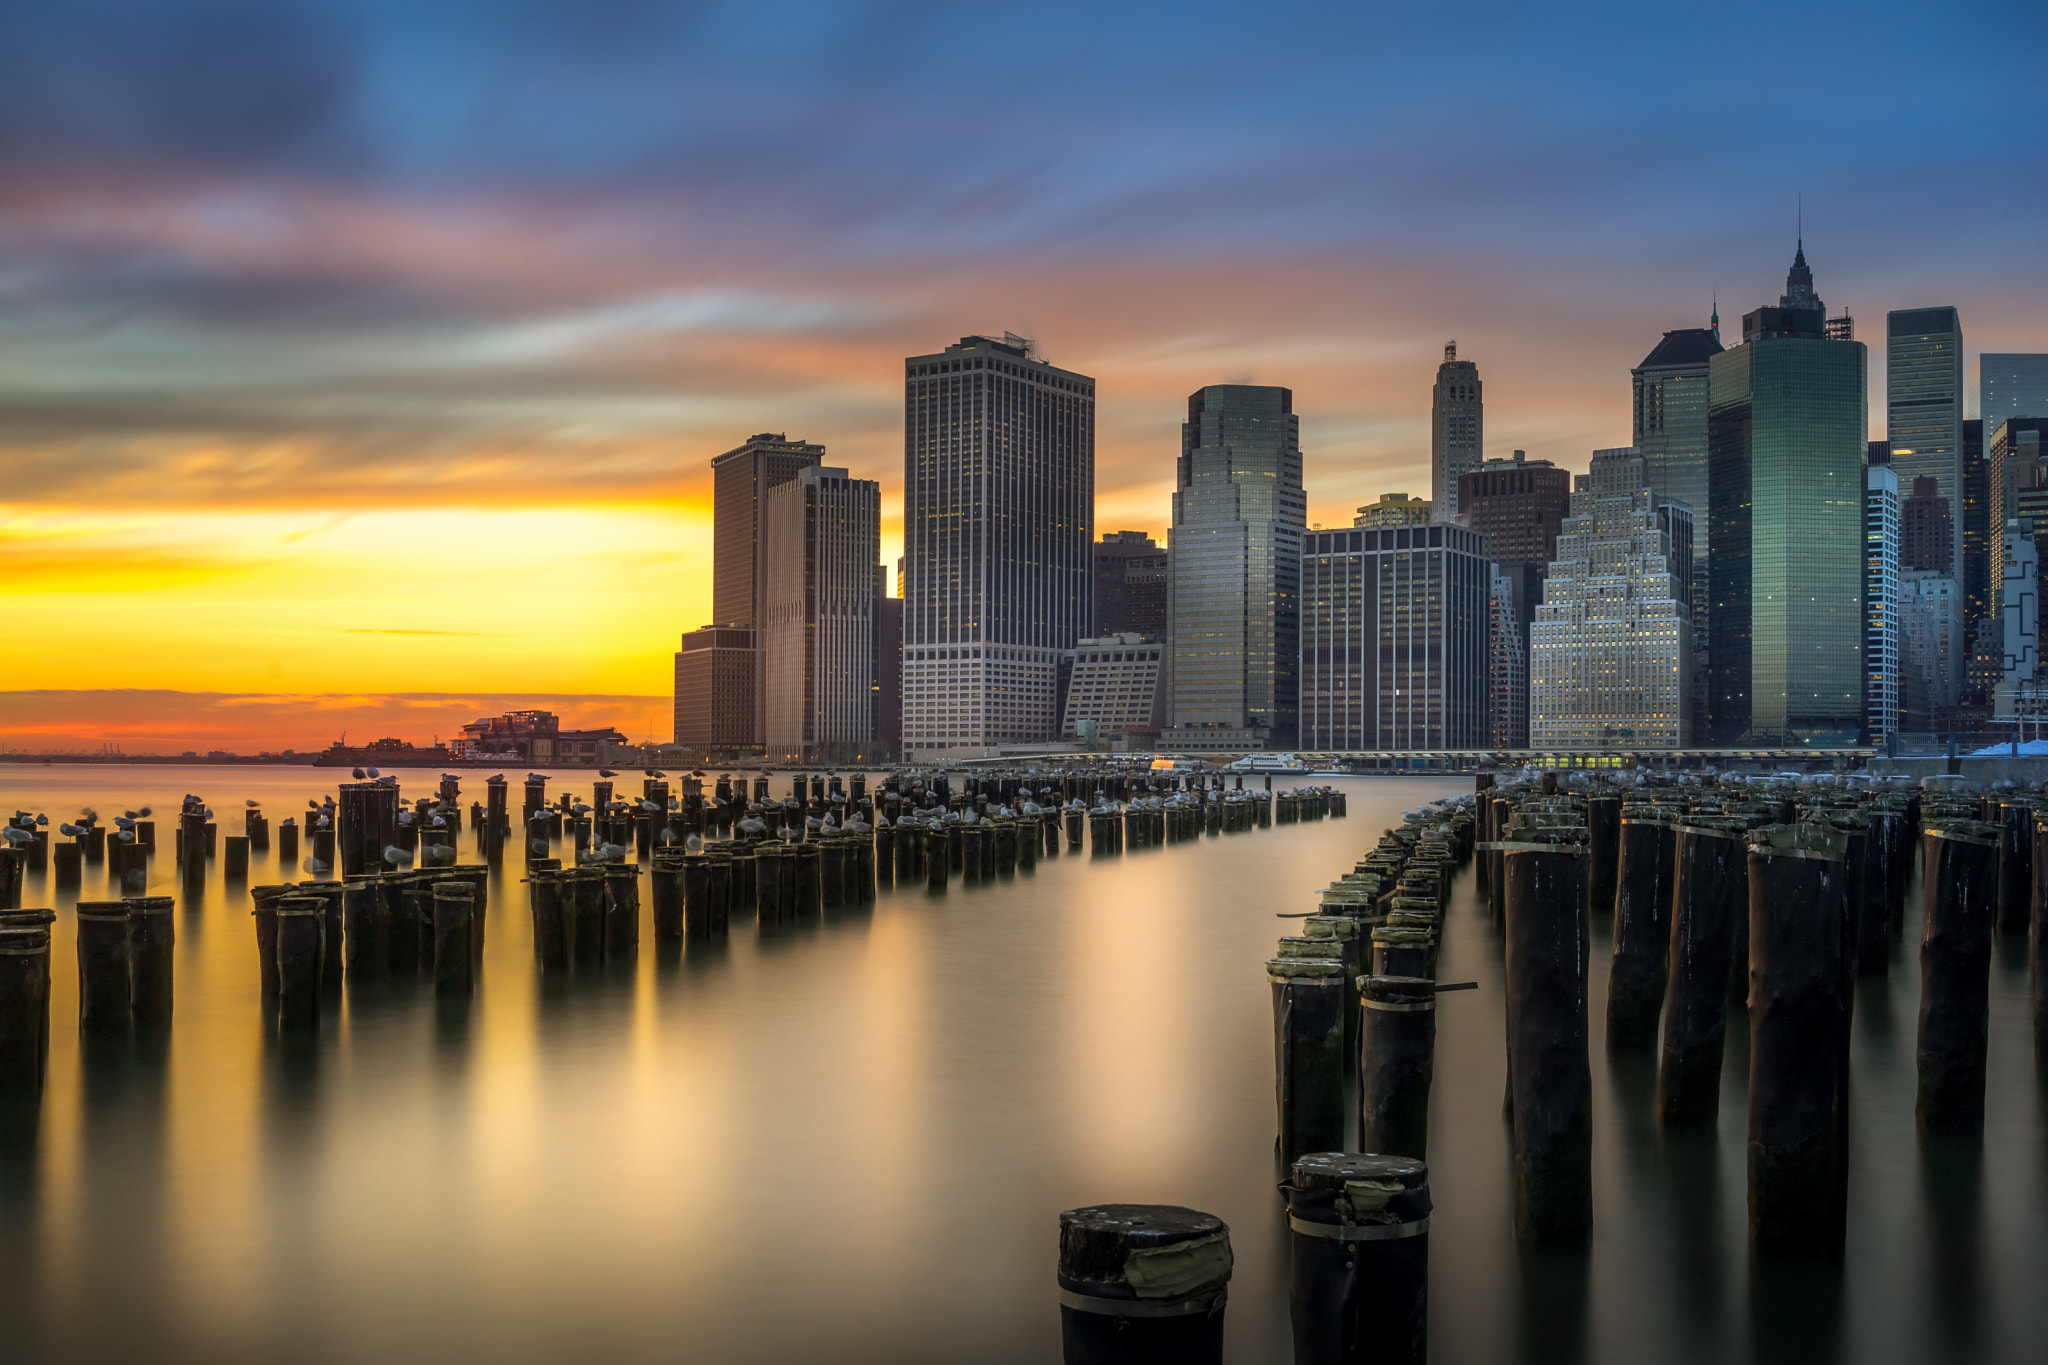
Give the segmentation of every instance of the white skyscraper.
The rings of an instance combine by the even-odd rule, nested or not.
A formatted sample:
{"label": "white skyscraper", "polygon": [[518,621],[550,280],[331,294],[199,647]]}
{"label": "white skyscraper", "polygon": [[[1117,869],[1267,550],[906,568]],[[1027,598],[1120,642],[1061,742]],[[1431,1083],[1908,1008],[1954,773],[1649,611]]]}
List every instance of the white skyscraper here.
{"label": "white skyscraper", "polygon": [[1676,748],[1689,743],[1691,636],[1685,601],[1690,577],[1690,508],[1660,500],[1650,487],[1645,462],[1635,447],[1594,451],[1591,471],[1576,478],[1571,515],[1565,520],[1530,636],[1530,740],[1532,748]]}
{"label": "white skyscraper", "polygon": [[940,353],[910,357],[906,362],[902,749],[910,760],[1050,741],[1056,730],[1057,672],[1063,657],[1089,631],[1092,618],[1095,380],[1039,360],[1030,341],[1007,335],[1001,340],[971,335]]}

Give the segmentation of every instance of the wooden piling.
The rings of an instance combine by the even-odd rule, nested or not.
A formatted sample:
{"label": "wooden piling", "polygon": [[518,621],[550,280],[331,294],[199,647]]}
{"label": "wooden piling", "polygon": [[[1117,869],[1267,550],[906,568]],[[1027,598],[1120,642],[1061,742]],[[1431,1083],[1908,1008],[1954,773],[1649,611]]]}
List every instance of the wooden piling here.
{"label": "wooden piling", "polygon": [[535,956],[544,974],[568,971],[570,960],[566,915],[562,904],[563,878],[558,869],[534,869],[527,879]]}
{"label": "wooden piling", "polygon": [[1676,831],[1671,929],[1663,1045],[1659,1076],[1659,1114],[1668,1123],[1710,1123],[1718,1113],[1728,1002],[1727,988],[1736,919],[1747,915],[1747,852],[1742,820],[1694,816]]}
{"label": "wooden piling", "polygon": [[79,977],[80,1028],[82,1032],[105,1035],[127,1034],[131,1026],[131,993],[128,908],[124,901],[78,901],[76,908],[76,943]]}
{"label": "wooden piling", "polygon": [[1290,1312],[1296,1365],[1427,1365],[1429,1229],[1432,1211],[1426,1162],[1395,1155],[1330,1152],[1307,1155],[1295,1162],[1284,1190],[1291,1236]]}
{"label": "wooden piling", "polygon": [[306,895],[288,895],[275,901],[277,995],[279,1026],[290,1031],[306,1031],[318,1028],[321,1014],[325,897]]}
{"label": "wooden piling", "polygon": [[1999,870],[2005,830],[1983,822],[1950,820],[1932,822],[1924,833],[1922,984],[1917,1047],[1918,1085],[1916,1116],[1924,1132],[1954,1136],[1976,1136],[1983,1128],[1988,1030],[1988,985],[1994,924],[2004,905]]}
{"label": "wooden piling", "polygon": [[622,961],[630,959],[638,950],[640,931],[640,903],[637,865],[610,865],[603,870],[606,898],[605,927],[605,953],[607,960]]}
{"label": "wooden piling", "polygon": [[1647,1050],[1657,1046],[1659,1019],[1667,982],[1676,826],[1666,818],[1625,813],[1620,816],[1617,867],[1613,904],[1615,916],[1613,953],[1610,966],[1606,1037],[1610,1049]]}
{"label": "wooden piling", "polygon": [[1282,955],[1266,963],[1272,994],[1276,1060],[1277,1150],[1287,1163],[1309,1152],[1340,1150],[1344,1144],[1344,995],[1348,985],[1340,957],[1292,955],[1283,940]]}
{"label": "wooden piling", "polygon": [[128,898],[128,948],[130,967],[130,1002],[132,1023],[142,1031],[158,1031],[170,1027],[174,1008],[175,898],[166,896]]}
{"label": "wooden piling", "polygon": [[13,910],[0,919],[0,1099],[28,1100],[40,1095],[47,1076],[50,987],[50,924],[55,914],[49,910]]}
{"label": "wooden piling", "polygon": [[1064,1365],[1221,1365],[1228,1283],[1233,1267],[1228,1226],[1213,1216],[1180,1206],[1113,1204],[1067,1210],[1060,1215],[1060,1250],[1057,1275]]}
{"label": "wooden piling", "polygon": [[466,882],[449,879],[433,883],[433,977],[436,995],[466,997],[473,994],[475,982],[475,961],[472,945],[472,927],[474,916],[474,889]]}
{"label": "wooden piling", "polygon": [[1363,999],[1358,1075],[1360,1123],[1358,1146],[1365,1151],[1421,1159],[1427,1156],[1428,1107],[1433,1074],[1436,995],[1435,983],[1427,978],[1369,975],[1358,982]]}
{"label": "wooden piling", "polygon": [[1515,1229],[1519,1237],[1539,1240],[1584,1238],[1591,1229],[1591,1088],[1587,1014],[1588,920],[1586,904],[1584,836],[1561,828],[1516,824],[1501,843],[1504,896],[1509,1083],[1512,1109]]}
{"label": "wooden piling", "polygon": [[346,881],[343,887],[343,940],[346,979],[352,983],[361,984],[388,976],[391,951],[389,911],[379,879],[383,874]]}

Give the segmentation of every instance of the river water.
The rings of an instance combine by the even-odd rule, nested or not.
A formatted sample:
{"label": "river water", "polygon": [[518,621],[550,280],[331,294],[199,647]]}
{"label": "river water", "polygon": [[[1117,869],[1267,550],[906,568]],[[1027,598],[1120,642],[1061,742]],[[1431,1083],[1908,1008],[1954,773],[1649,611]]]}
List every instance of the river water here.
{"label": "river water", "polygon": [[[936,895],[907,887],[808,927],[769,934],[738,918],[726,943],[661,954],[646,932],[638,964],[558,986],[537,979],[516,864],[493,877],[482,985],[467,1008],[438,1008],[429,988],[353,997],[310,1045],[282,1046],[263,1030],[247,891],[213,878],[177,915],[177,1012],[167,1050],[79,1042],[71,916],[55,925],[50,1080],[38,1115],[8,1126],[0,1156],[0,1354],[9,1361],[373,1361],[1040,1362],[1057,1360],[1056,1214],[1093,1202],[1184,1202],[1228,1221],[1237,1257],[1226,1331],[1232,1361],[1288,1360],[1286,1230],[1275,1193],[1270,1002],[1263,964],[1287,922],[1409,807],[1469,783],[1349,778],[1350,816],[1096,858],[1068,853],[1008,880]],[[1448,914],[1439,975],[1481,985],[1443,998],[1432,1114],[1432,1350],[1437,1361],[2041,1361],[2048,1348],[2048,1137],[2032,1059],[2023,944],[2002,943],[1993,968],[1990,1102],[1983,1143],[1929,1150],[1913,1128],[1917,958],[1901,945],[1888,980],[1862,983],[1855,1012],[1851,1207],[1841,1265],[1753,1262],[1746,1245],[1743,1143],[1746,1030],[1732,1023],[1719,1127],[1703,1137],[1659,1133],[1651,1063],[1610,1064],[1600,1039],[1609,923],[1594,936],[1595,1234],[1584,1252],[1522,1252],[1510,1232],[1499,941],[1463,872]],[[151,804],[163,843],[151,889],[178,893],[169,847],[179,795],[207,796],[229,833],[252,796],[276,823],[334,781],[326,769],[0,766],[0,802],[64,818]],[[251,882],[299,878],[270,854],[252,865]],[[47,882],[31,875],[24,905],[53,904]],[[586,772],[560,775],[550,789],[589,792]],[[88,866],[84,895],[106,895],[103,867]],[[407,789],[425,795],[434,774],[406,773]]]}

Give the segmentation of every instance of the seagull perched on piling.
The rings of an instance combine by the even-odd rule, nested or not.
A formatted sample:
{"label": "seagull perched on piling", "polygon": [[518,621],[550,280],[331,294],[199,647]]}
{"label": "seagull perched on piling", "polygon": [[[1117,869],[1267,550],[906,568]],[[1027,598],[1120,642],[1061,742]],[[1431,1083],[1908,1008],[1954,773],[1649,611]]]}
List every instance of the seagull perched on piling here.
{"label": "seagull perched on piling", "polygon": [[357,780],[365,780],[367,775],[362,767],[357,767],[352,770],[352,777]]}
{"label": "seagull perched on piling", "polygon": [[374,766],[371,766],[366,769],[368,777],[375,779],[379,777],[379,769]]}
{"label": "seagull perched on piling", "polygon": [[395,846],[386,846],[382,853],[383,862],[395,868],[409,866],[413,860],[413,855],[405,849]]}
{"label": "seagull perched on piling", "polygon": [[608,768],[603,768],[599,770],[599,776],[606,778],[613,778],[617,776],[616,772]]}
{"label": "seagull perched on piling", "polygon": [[32,832],[10,825],[0,831],[10,845],[19,845],[33,842],[34,836]]}

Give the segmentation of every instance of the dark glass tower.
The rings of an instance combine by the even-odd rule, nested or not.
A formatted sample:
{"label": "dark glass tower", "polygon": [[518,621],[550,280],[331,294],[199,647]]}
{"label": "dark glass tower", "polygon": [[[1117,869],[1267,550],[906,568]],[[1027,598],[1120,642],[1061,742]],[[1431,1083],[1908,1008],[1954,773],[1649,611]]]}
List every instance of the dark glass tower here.
{"label": "dark glass tower", "polygon": [[1171,654],[1166,747],[1173,749],[1244,749],[1293,746],[1297,729],[1301,546],[1307,520],[1297,419],[1290,389],[1269,386],[1213,385],[1191,394],[1177,473],[1169,547]]}
{"label": "dark glass tower", "polygon": [[1866,351],[1861,342],[1830,340],[1801,245],[1779,306],[1761,308],[1744,317],[1744,343],[1710,360],[1708,474],[1712,552],[1709,571],[1709,737],[1715,745],[1849,745],[1862,730],[1862,614],[1864,463],[1867,440]]}

